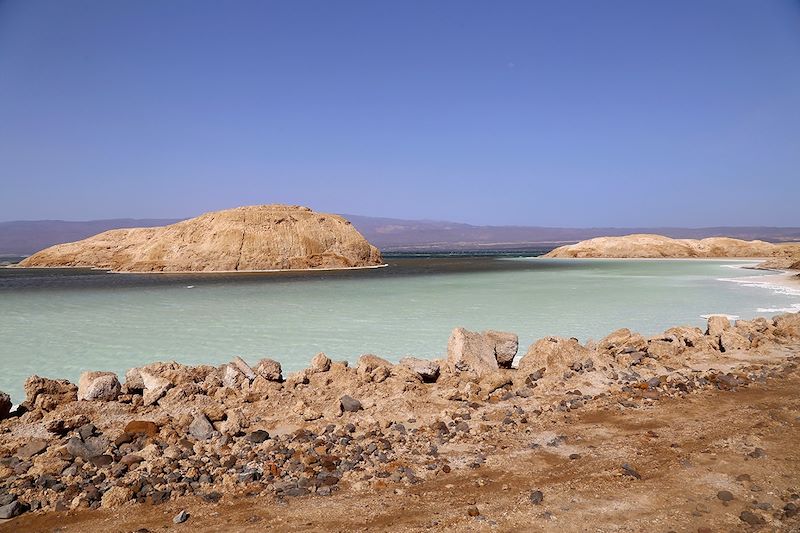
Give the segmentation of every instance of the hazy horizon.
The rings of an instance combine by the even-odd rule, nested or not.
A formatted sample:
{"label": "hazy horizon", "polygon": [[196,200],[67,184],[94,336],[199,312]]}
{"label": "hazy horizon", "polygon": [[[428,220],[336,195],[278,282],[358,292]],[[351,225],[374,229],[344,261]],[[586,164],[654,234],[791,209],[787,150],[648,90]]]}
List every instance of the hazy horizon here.
{"label": "hazy horizon", "polygon": [[255,2],[220,3],[211,1],[133,2],[12,0],[0,3],[0,210],[3,220],[91,220],[121,218],[184,218],[237,205],[283,203],[307,205],[319,211],[416,220],[454,221],[477,225],[571,227],[638,227],[799,226],[800,165],[800,3],[792,1],[711,0],[646,3],[633,1],[552,3],[512,2]]}

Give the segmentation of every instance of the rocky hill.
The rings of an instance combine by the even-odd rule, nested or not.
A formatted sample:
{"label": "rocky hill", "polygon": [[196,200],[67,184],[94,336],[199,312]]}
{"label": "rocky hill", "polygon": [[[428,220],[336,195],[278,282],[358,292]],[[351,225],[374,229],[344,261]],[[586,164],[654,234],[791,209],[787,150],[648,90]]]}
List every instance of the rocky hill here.
{"label": "rocky hill", "polygon": [[317,213],[303,206],[262,205],[243,207],[207,213],[195,218],[162,227],[119,229],[107,231],[80,241],[53,246],[36,253],[20,263],[21,267],[92,267],[122,272],[239,271],[290,269],[363,267],[380,265],[382,260],[379,250],[373,246],[345,219],[337,215]]}
{"label": "rocky hill", "polygon": [[568,258],[711,258],[734,257],[786,257],[800,254],[800,243],[787,243],[775,244],[757,240],[747,241],[724,237],[715,237],[698,240],[692,239],[676,239],[654,234],[634,234],[620,237],[600,237],[557,248],[548,253],[545,257]]}

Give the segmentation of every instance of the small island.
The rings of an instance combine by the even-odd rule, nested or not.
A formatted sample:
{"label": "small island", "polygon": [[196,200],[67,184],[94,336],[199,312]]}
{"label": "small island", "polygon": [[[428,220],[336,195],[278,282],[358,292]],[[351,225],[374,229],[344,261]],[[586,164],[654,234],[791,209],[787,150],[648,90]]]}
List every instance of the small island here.
{"label": "small island", "polygon": [[19,263],[19,267],[88,267],[121,272],[228,272],[315,269],[365,268],[381,266],[383,261],[379,250],[368,242],[349,221],[338,215],[318,213],[306,207],[275,204],[243,207],[207,213],[197,217],[163,227],[120,229],[107,231],[80,241],[52,246],[34,254]]}

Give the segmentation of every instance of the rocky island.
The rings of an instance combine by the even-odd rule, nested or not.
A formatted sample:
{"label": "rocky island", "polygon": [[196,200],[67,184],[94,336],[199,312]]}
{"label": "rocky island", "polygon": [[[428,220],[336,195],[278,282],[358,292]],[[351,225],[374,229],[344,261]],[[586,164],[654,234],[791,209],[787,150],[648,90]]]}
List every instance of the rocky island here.
{"label": "rocky island", "polygon": [[676,239],[654,234],[634,234],[620,237],[599,237],[559,247],[547,253],[544,257],[561,258],[779,258],[797,257],[800,261],[800,243],[771,243],[763,241],[747,241],[725,237],[714,237],[702,239]]}
{"label": "rocky island", "polygon": [[258,205],[206,213],[198,217],[161,227],[110,230],[80,241],[56,245],[36,253],[20,262],[19,267],[89,267],[120,272],[218,272],[373,267],[382,265],[381,254],[342,216],[314,212],[307,207],[280,205]]}
{"label": "rocky island", "polygon": [[306,370],[284,377],[279,361],[263,359],[252,365],[238,357],[220,367],[157,363],[129,370],[124,378],[108,372],[85,372],[77,383],[32,375],[25,384],[26,397],[13,412],[10,399],[0,393],[0,531],[151,531],[167,529],[262,531],[266,529],[330,531],[436,529],[451,531],[538,530],[585,531],[589,522],[594,530],[797,531],[800,499],[800,398],[800,313],[732,322],[722,316],[711,316],[705,329],[676,326],[650,338],[623,328],[599,340],[582,343],[573,338],[546,337],[533,343],[516,363],[518,337],[510,332],[453,330],[443,360],[408,357],[395,364],[368,353],[353,366],[318,353]]}

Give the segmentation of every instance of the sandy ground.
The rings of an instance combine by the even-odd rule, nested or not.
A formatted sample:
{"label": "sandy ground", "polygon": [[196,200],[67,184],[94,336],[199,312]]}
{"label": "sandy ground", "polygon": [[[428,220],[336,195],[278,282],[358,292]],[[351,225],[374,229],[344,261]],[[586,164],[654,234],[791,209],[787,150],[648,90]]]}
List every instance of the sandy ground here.
{"label": "sandy ground", "polygon": [[[706,531],[800,531],[800,514],[788,519],[782,509],[789,502],[800,503],[800,375],[796,370],[781,377],[734,392],[709,390],[681,399],[665,399],[637,408],[625,408],[610,399],[577,411],[548,414],[505,432],[487,452],[487,463],[475,469],[455,469],[414,486],[387,485],[361,492],[347,487],[330,497],[311,496],[282,500],[269,496],[227,495],[216,505],[192,496],[156,506],[132,504],[118,509],[23,515],[14,521],[0,522],[0,531],[118,532],[151,531],[420,531],[432,528],[447,531]],[[742,511],[751,511],[764,519],[765,524],[756,528],[740,520]],[[171,519],[184,508],[191,516],[184,524],[175,525]],[[629,463],[642,479],[624,474],[621,464]],[[539,489],[544,499],[538,504],[531,502],[531,493]],[[726,502],[717,497],[720,491],[729,491],[734,499]],[[756,459],[749,454],[760,447],[766,454]],[[450,450],[451,461],[457,461],[458,450]],[[475,450],[463,450],[472,457]]]}

